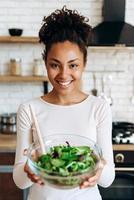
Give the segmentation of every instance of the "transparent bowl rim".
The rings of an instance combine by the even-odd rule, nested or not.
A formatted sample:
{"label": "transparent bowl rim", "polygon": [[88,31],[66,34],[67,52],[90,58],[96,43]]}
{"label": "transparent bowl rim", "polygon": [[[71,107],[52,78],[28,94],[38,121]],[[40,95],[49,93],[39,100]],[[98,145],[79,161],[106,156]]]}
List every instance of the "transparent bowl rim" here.
{"label": "transparent bowl rim", "polygon": [[[98,144],[98,143],[91,139],[85,136],[83,136],[76,134],[69,134],[65,133],[67,134],[63,134],[59,133],[61,134],[49,134],[45,136],[42,137],[43,142],[46,138],[48,140],[49,138],[49,140],[54,138],[55,137],[59,136],[64,137],[64,136],[67,137],[71,137],[69,138],[74,137],[84,139],[91,143],[98,148],[100,155],[102,153],[101,149]],[[32,142],[30,146],[32,146],[34,144],[38,144],[39,146],[39,142],[38,139],[36,140],[33,142]]]}
{"label": "transparent bowl rim", "polygon": [[[97,150],[100,158],[102,158],[102,151],[99,145],[98,144],[98,143],[91,139],[85,136],[83,136],[76,134],[50,134],[48,135],[47,135],[43,137],[42,138],[43,142],[46,138],[46,140],[49,140],[57,136],[65,137],[63,136],[68,137],[74,137],[83,139],[88,140],[86,141],[92,143],[92,144]],[[40,146],[39,142],[40,141],[36,140],[35,141],[31,143],[28,149],[31,149],[35,144],[37,147]]]}
{"label": "transparent bowl rim", "polygon": [[[39,145],[39,140],[38,142],[37,140],[32,143],[31,144],[29,148],[28,147],[27,157],[30,161],[33,167],[35,167],[38,171],[39,169],[41,173],[47,173],[47,177],[54,177],[66,179],[66,178],[75,177],[82,176],[82,175],[90,173],[91,170],[80,173],[72,173],[70,177],[70,175],[68,176],[64,176],[58,175],[58,174],[53,172],[53,174],[51,175],[49,174],[50,172],[40,167],[36,164],[35,163],[31,158],[30,160],[30,153],[32,150],[34,145],[36,145],[36,149],[37,148],[41,145]],[[69,138],[70,137],[75,137],[82,138],[86,140],[87,140],[87,142],[91,143],[96,149],[98,153],[99,157],[100,160],[102,157],[102,153],[101,149],[97,143],[91,139],[84,136],[73,134],[49,134],[51,135],[47,135],[43,137],[43,142],[45,138],[47,140],[48,140],[58,136],[64,137],[64,136]],[[94,171],[98,168],[99,162],[98,162],[95,167],[93,171]]]}

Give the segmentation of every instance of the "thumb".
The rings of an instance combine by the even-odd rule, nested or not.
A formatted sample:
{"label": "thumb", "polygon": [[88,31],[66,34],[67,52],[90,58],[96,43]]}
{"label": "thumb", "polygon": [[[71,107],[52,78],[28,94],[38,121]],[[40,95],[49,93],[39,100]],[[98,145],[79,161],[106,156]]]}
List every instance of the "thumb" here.
{"label": "thumb", "polygon": [[24,149],[23,154],[25,157],[27,154],[28,150],[26,149]]}

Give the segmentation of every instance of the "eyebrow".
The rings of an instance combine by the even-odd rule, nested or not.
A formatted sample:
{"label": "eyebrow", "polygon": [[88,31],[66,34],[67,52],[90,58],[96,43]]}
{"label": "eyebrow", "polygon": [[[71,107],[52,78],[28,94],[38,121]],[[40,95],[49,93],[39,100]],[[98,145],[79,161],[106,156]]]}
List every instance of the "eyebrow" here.
{"label": "eyebrow", "polygon": [[[73,62],[77,60],[79,60],[79,58],[74,58],[76,59],[73,59],[67,62],[69,63]],[[54,58],[50,58],[50,60],[52,60],[56,62],[61,63],[60,61]]]}

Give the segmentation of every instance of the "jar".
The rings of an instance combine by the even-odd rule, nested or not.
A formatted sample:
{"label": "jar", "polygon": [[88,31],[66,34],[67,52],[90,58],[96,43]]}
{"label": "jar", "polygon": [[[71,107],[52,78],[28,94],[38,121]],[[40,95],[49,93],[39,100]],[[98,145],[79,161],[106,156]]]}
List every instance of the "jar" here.
{"label": "jar", "polygon": [[9,117],[8,123],[12,125],[15,124],[16,124],[16,120],[17,116],[16,113],[11,113],[10,112]]}
{"label": "jar", "polygon": [[7,113],[3,113],[5,114],[1,115],[1,123],[4,124],[8,124],[9,120],[9,114]]}
{"label": "jar", "polygon": [[43,76],[42,64],[41,60],[42,61],[41,59],[34,59],[33,70],[33,75],[36,76]]}
{"label": "jar", "polygon": [[13,58],[11,59],[10,60],[10,71],[11,75],[21,75],[21,59],[19,58]]}
{"label": "jar", "polygon": [[10,125],[12,124],[2,124],[1,127],[1,134],[16,134],[16,130],[17,132],[16,128],[17,130],[16,125],[17,124]]}
{"label": "jar", "polygon": [[15,134],[16,132],[16,115],[17,117],[16,113],[9,113],[11,114],[7,113],[5,113],[1,115],[1,120],[0,129],[0,133],[5,134]]}

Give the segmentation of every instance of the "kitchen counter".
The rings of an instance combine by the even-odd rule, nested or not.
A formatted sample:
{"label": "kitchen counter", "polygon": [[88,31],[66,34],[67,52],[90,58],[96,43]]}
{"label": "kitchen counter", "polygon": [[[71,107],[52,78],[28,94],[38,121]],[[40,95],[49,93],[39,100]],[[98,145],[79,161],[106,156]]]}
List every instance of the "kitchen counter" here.
{"label": "kitchen counter", "polygon": [[134,151],[134,144],[114,144],[113,146],[113,150],[116,151],[120,151],[125,150],[130,151]]}
{"label": "kitchen counter", "polygon": [[[0,151],[15,151],[16,147],[16,135],[10,135],[12,134],[8,135],[0,134]],[[114,145],[113,146],[113,150],[118,150],[116,151],[125,150],[134,151],[134,144],[119,144],[121,145],[116,144]]]}
{"label": "kitchen counter", "polygon": [[0,152],[4,152],[2,151],[7,152],[11,152],[9,151],[14,152],[16,148],[16,135],[8,135],[0,134]]}
{"label": "kitchen counter", "polygon": [[[26,200],[27,194],[27,192],[28,191],[19,189],[15,184],[13,180],[13,174],[12,176],[13,171],[13,167],[15,159],[16,140],[16,135],[10,134],[11,135],[1,134],[0,132],[0,200],[4,200],[4,199],[8,200],[12,199],[17,200]],[[8,187],[8,191],[7,189]],[[4,184],[5,183],[7,184]]]}

